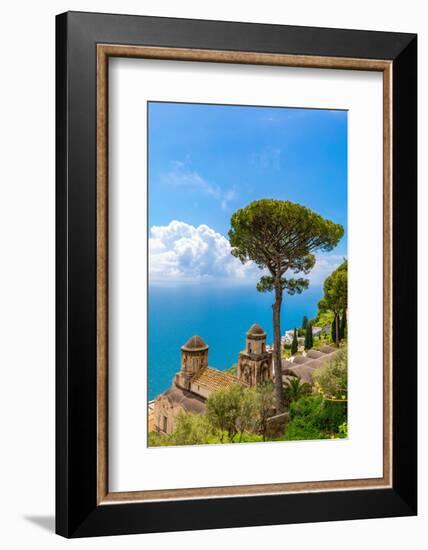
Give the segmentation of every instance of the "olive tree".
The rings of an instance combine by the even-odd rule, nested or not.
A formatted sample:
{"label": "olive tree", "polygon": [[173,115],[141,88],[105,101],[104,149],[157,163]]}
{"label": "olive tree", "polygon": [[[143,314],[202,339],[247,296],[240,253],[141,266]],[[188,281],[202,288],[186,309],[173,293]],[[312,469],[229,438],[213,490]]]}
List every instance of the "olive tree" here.
{"label": "olive tree", "polygon": [[212,427],[219,432],[220,442],[224,442],[224,432],[227,432],[229,442],[234,442],[236,435],[239,435],[240,442],[245,431],[253,431],[256,422],[257,412],[257,397],[254,389],[244,387],[239,384],[234,384],[228,388],[214,392],[208,398],[206,416]]}
{"label": "olive tree", "polygon": [[267,270],[268,274],[261,277],[257,287],[260,292],[274,291],[275,297],[273,308],[275,388],[277,412],[283,412],[285,408],[281,371],[281,339],[280,316],[284,290],[291,295],[301,292],[308,287],[309,281],[305,278],[284,277],[289,273],[308,274],[315,264],[314,252],[318,250],[328,251],[335,247],[343,235],[344,231],[342,226],[325,219],[320,215],[301,205],[287,201],[268,199],[262,199],[251,203],[245,207],[236,211],[232,216],[229,237],[233,255],[243,262],[253,261],[260,269]]}
{"label": "olive tree", "polygon": [[256,391],[257,423],[259,432],[262,436],[264,442],[266,439],[268,428],[268,420],[273,414],[275,399],[274,390],[272,382],[268,381],[258,386]]}

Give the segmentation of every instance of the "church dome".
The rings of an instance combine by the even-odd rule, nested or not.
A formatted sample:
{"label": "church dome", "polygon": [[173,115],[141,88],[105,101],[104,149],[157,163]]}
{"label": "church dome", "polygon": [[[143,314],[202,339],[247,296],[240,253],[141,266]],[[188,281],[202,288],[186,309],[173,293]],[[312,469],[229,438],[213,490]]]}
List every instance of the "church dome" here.
{"label": "church dome", "polygon": [[200,336],[196,335],[194,335],[183,345],[181,349],[184,351],[200,351],[208,349],[208,346]]}
{"label": "church dome", "polygon": [[250,327],[250,328],[247,333],[247,336],[256,335],[258,336],[265,335],[265,331],[263,330],[261,326],[256,323]]}

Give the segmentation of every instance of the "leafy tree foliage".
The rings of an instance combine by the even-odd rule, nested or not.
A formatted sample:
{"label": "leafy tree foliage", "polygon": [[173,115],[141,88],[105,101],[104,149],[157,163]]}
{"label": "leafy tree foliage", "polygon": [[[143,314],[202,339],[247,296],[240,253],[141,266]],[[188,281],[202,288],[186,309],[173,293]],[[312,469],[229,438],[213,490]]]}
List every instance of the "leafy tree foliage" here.
{"label": "leafy tree foliage", "polygon": [[347,310],[347,296],[348,292],[347,285],[348,273],[347,264],[347,260],[344,261],[324,282],[324,296],[318,305],[320,311],[331,310],[334,314],[334,318],[335,326],[334,330],[335,334],[333,341],[339,344],[340,340],[340,312]]}
{"label": "leafy tree foliage", "polygon": [[312,390],[311,385],[303,382],[297,377],[288,378],[284,388],[285,396],[285,400],[288,407],[292,402],[310,394]]}
{"label": "leafy tree foliage", "polygon": [[[280,314],[284,290],[289,294],[301,293],[310,284],[306,278],[284,277],[287,272],[308,274],[315,264],[314,252],[318,250],[328,251],[335,247],[343,235],[344,231],[342,226],[326,219],[305,207],[288,201],[262,199],[251,203],[233,214],[229,236],[233,254],[243,262],[252,261],[261,269],[267,269],[269,275],[261,277],[257,287],[260,292],[275,291],[275,300],[273,307],[274,347],[274,364],[278,370],[281,364]],[[275,383],[277,412],[283,412],[285,406],[281,376],[275,376]]]}
{"label": "leafy tree foliage", "polygon": [[321,431],[318,420],[323,401],[322,396],[308,396],[292,403],[289,412],[289,421],[286,436],[286,440],[304,440],[321,439],[328,438]]}
{"label": "leafy tree foliage", "polygon": [[254,388],[250,388],[234,384],[230,388],[212,393],[208,398],[206,414],[188,414],[182,413],[176,418],[175,429],[173,433],[169,435],[149,433],[149,446],[174,445],[191,445],[211,443],[230,443],[248,441],[264,441],[266,437],[268,420],[274,413],[275,396],[273,384],[269,382]]}
{"label": "leafy tree foliage", "polygon": [[271,381],[254,388],[246,388],[236,384],[225,390],[218,391],[210,395],[207,401],[207,409],[206,414],[212,430],[220,436],[220,442],[224,442],[225,433],[229,442],[234,442],[237,435],[240,442],[246,432],[260,433],[264,441],[266,435],[268,418],[274,414],[274,405],[275,401],[273,387]]}
{"label": "leafy tree foliage", "polygon": [[284,358],[288,358],[291,357],[292,354],[291,349],[291,344],[284,343],[282,354],[283,359]]}
{"label": "leafy tree foliage", "polygon": [[323,366],[315,371],[312,376],[313,376],[314,385],[323,396],[329,399],[338,400],[347,400],[347,346],[339,350],[336,355]]}
{"label": "leafy tree foliage", "polygon": [[230,368],[225,370],[224,372],[232,376],[237,376],[237,365],[235,362]]}
{"label": "leafy tree foliage", "polygon": [[241,392],[239,407],[239,413],[236,417],[235,426],[235,430],[239,437],[239,441],[241,443],[244,433],[250,431],[254,432],[257,428],[259,409],[259,402],[257,393],[254,388],[247,388]]}
{"label": "leafy tree foliage", "polygon": [[[232,443],[237,440],[230,441],[227,432],[220,433],[213,429],[206,415],[184,414],[178,416],[176,430],[171,435],[159,434],[154,432],[148,433],[148,443],[149,447],[162,446],[177,446],[188,445],[209,444]],[[246,432],[239,435],[239,442],[259,442],[263,441],[262,435],[255,433]]]}
{"label": "leafy tree foliage", "polygon": [[341,435],[340,427],[347,419],[347,401],[334,400],[324,399],[318,415],[317,422],[321,430],[330,434],[335,434],[339,437],[346,437],[345,435]]}
{"label": "leafy tree foliage", "polygon": [[172,440],[174,445],[194,445],[200,443],[207,443],[208,437],[212,430],[209,422],[205,415],[180,413],[175,422],[175,428]]}
{"label": "leafy tree foliage", "polygon": [[290,418],[286,435],[286,440],[299,440],[322,439],[334,437],[348,437],[343,430],[343,425],[347,420],[347,403],[339,401],[335,402],[324,399],[321,395],[313,395],[299,399],[290,404]]}
{"label": "leafy tree foliage", "polygon": [[264,442],[266,440],[266,436],[268,424],[268,419],[272,416],[274,412],[275,398],[274,387],[271,382],[267,382],[258,386],[256,392],[257,414],[257,430],[262,436]]}
{"label": "leafy tree foliage", "polygon": [[291,355],[295,355],[297,353],[298,349],[298,344],[297,333],[296,329],[294,329],[293,338],[291,346]]}
{"label": "leafy tree foliage", "polygon": [[347,347],[340,349],[335,356],[325,365],[313,372],[314,387],[317,393],[313,395],[305,396],[291,402],[290,407],[290,419],[286,436],[288,440],[307,439],[321,439],[325,437],[347,437]]}
{"label": "leafy tree foliage", "polygon": [[320,311],[319,309],[318,314],[316,317],[313,321],[313,325],[316,326],[325,327],[330,326],[332,322],[334,319],[334,314],[330,310]]}
{"label": "leafy tree foliage", "polygon": [[148,443],[149,447],[156,446],[171,446],[192,445],[210,443],[210,438],[213,431],[210,423],[205,415],[193,414],[187,414],[183,412],[177,416],[175,423],[175,429],[173,433],[169,435],[159,434],[152,432],[148,434]]}
{"label": "leafy tree foliage", "polygon": [[348,424],[347,422],[343,422],[339,427],[339,433],[341,437],[346,438],[348,437]]}
{"label": "leafy tree foliage", "polygon": [[304,329],[304,331],[307,327],[308,321],[308,319],[306,315],[303,317],[302,324],[302,329]]}
{"label": "leafy tree foliage", "polygon": [[227,432],[229,439],[233,440],[238,431],[237,424],[238,418],[241,412],[241,401],[243,389],[239,384],[234,384],[228,389],[217,391],[210,395],[207,401],[207,405],[206,414],[213,428],[219,432],[222,441],[224,432]]}
{"label": "leafy tree foliage", "polygon": [[[270,381],[253,389],[235,384],[228,389],[215,392],[207,399],[207,411],[205,415],[181,414],[176,419],[175,431],[170,435],[149,433],[149,446],[172,445],[191,445],[213,443],[232,443],[237,442],[266,441],[267,435],[268,419],[275,413],[275,397],[274,386]],[[311,386],[302,382],[296,377],[288,380],[284,389],[284,400],[289,407],[290,418],[285,439],[289,440],[308,439],[321,439],[333,437],[347,437],[347,349],[343,346],[330,361],[313,373],[315,394]]]}

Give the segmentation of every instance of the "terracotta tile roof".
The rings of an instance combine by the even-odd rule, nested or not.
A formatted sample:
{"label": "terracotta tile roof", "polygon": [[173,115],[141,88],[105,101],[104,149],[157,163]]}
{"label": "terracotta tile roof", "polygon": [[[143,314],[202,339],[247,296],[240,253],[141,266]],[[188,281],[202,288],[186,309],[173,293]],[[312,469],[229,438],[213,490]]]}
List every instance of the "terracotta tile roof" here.
{"label": "terracotta tile roof", "polygon": [[285,370],[284,374],[291,374],[297,376],[304,382],[311,384],[313,383],[312,374],[315,369],[306,364],[302,364],[294,367],[291,367]]}
{"label": "terracotta tile roof", "polygon": [[325,346],[319,350],[310,350],[306,356],[295,356],[293,362],[286,360],[282,360],[282,374],[286,376],[291,375],[298,376],[303,381],[312,384],[312,373],[317,369],[325,365],[327,361],[332,359],[336,355],[337,351],[336,349],[329,346]]}
{"label": "terracotta tile roof", "polygon": [[281,362],[281,366],[283,371],[293,366],[293,362],[287,359],[282,359]]}
{"label": "terracotta tile roof", "polygon": [[317,359],[326,355],[323,352],[315,350],[316,349],[311,349],[307,351],[307,357],[311,358],[312,359]]}
{"label": "terracotta tile roof", "polygon": [[307,366],[313,369],[317,369],[323,367],[325,363],[325,361],[324,360],[320,358],[321,359],[316,359],[309,362],[304,365]]}
{"label": "terracotta tile roof", "polygon": [[337,351],[337,348],[332,347],[328,345],[326,345],[322,347],[318,350],[325,354],[329,354],[335,351]]}
{"label": "terracotta tile roof", "polygon": [[337,354],[337,350],[333,350],[332,352],[324,353],[323,356],[319,358],[319,361],[321,361],[324,363],[328,361],[331,361]]}
{"label": "terracotta tile roof", "polygon": [[301,364],[309,362],[311,359],[309,358],[311,357],[295,355],[293,360],[293,364],[298,365],[296,364]]}
{"label": "terracotta tile roof", "polygon": [[250,328],[247,333],[247,335],[265,335],[265,331],[263,330],[261,326],[256,323],[250,327]]}
{"label": "terracotta tile roof", "polygon": [[192,384],[194,383],[198,385],[203,386],[212,391],[215,391],[228,388],[240,381],[235,377],[218,370],[208,367],[207,367],[200,370],[192,379]]}

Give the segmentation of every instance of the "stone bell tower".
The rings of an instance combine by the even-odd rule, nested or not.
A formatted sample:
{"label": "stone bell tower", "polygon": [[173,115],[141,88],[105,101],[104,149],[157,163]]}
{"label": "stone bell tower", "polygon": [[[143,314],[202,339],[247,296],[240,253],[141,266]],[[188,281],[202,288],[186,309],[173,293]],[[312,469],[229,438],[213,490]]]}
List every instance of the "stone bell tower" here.
{"label": "stone bell tower", "polygon": [[181,369],[175,378],[175,384],[184,389],[190,390],[191,379],[202,369],[208,367],[208,351],[209,347],[200,336],[194,335],[181,348]]}
{"label": "stone bell tower", "polygon": [[257,324],[253,324],[246,334],[246,349],[239,353],[237,375],[240,380],[249,386],[256,386],[265,382],[273,380],[273,371],[272,354],[266,351],[266,334],[262,328]]}

